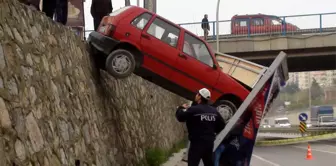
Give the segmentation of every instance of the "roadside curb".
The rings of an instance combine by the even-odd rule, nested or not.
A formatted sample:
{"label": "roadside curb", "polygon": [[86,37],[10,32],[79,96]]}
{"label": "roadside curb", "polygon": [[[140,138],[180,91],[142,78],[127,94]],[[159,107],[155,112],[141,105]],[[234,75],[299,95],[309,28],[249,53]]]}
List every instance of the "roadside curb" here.
{"label": "roadside curb", "polygon": [[325,134],[321,135],[311,136],[302,137],[286,139],[278,140],[264,141],[260,141],[256,142],[256,146],[269,146],[286,145],[295,144],[299,143],[303,143],[309,141],[317,141],[322,140],[335,139],[336,137],[336,131],[335,133]]}

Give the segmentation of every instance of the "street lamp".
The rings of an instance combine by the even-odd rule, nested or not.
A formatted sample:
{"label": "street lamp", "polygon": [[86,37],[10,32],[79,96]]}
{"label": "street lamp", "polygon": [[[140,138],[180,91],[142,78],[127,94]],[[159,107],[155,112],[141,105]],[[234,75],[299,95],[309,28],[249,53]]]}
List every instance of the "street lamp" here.
{"label": "street lamp", "polygon": [[218,0],[217,3],[216,19],[216,44],[217,52],[219,52],[219,12],[220,0]]}
{"label": "street lamp", "polygon": [[309,84],[308,83],[309,87],[309,109],[311,109],[312,102],[311,99],[312,101],[311,94],[311,85],[312,87],[311,78],[311,74],[312,73],[308,72]]}

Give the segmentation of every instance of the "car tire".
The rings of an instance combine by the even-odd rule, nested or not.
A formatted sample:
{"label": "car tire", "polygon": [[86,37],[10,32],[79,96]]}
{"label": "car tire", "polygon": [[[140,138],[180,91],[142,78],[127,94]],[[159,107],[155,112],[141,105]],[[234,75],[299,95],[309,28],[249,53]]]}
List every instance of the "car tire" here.
{"label": "car tire", "polygon": [[134,72],[136,64],[134,56],[132,53],[126,50],[122,49],[119,49],[112,51],[107,58],[105,63],[105,67],[107,72],[114,77],[118,79],[125,78],[129,76]]}
{"label": "car tire", "polygon": [[214,104],[214,106],[223,118],[226,124],[227,122],[228,124],[228,122],[236,112],[237,110],[237,106],[236,108],[235,104],[228,100],[220,100]]}

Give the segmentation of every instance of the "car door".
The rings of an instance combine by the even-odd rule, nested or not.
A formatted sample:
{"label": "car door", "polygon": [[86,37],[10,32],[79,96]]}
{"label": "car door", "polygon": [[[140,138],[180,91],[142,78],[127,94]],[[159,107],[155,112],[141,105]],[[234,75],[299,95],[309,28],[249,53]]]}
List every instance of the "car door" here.
{"label": "car door", "polygon": [[144,60],[143,67],[148,69],[157,74],[167,79],[169,79],[173,71],[173,67],[176,63],[177,57],[179,53],[178,49],[177,49],[180,32],[180,28],[169,22],[157,16],[152,20],[152,21],[141,34],[141,46],[143,51],[145,55]]}
{"label": "car door", "polygon": [[246,18],[239,18],[235,20],[234,23],[233,27],[234,31],[233,34],[238,35],[248,34],[248,19]]}
{"label": "car door", "polygon": [[[118,31],[115,32],[114,37],[118,39],[123,39],[123,42],[128,42],[133,44],[137,46],[140,46],[141,44],[141,36],[142,32],[151,19],[153,15],[147,12],[137,15],[135,18],[128,18],[124,19],[119,22]],[[128,17],[134,17],[132,15]]]}
{"label": "car door", "polygon": [[251,20],[250,33],[253,34],[259,34],[266,33],[266,28],[268,27],[264,25],[264,19],[262,18],[257,17],[259,18],[252,18]]}
{"label": "car door", "polygon": [[173,81],[186,89],[190,91],[195,92],[200,89],[205,87],[210,89],[211,91],[217,82],[219,75],[219,70],[213,68],[215,62],[214,62],[208,47],[203,41],[187,32],[182,32],[184,33],[182,42],[183,41],[179,54],[176,65],[177,72],[173,72],[172,79]]}

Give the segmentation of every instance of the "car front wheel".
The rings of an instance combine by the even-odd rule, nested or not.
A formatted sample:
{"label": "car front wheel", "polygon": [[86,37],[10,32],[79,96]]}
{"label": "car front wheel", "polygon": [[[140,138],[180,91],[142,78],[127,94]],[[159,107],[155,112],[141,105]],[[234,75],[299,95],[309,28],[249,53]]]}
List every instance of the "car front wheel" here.
{"label": "car front wheel", "polygon": [[109,74],[116,78],[123,78],[127,77],[131,75],[135,69],[136,64],[135,59],[132,53],[126,50],[122,49],[118,49],[114,51],[110,53],[110,54],[107,58],[105,64],[106,69]]}
{"label": "car front wheel", "polygon": [[221,100],[217,102],[213,105],[215,106],[217,110],[223,118],[226,124],[230,120],[237,110],[236,106],[231,101],[225,100]]}

